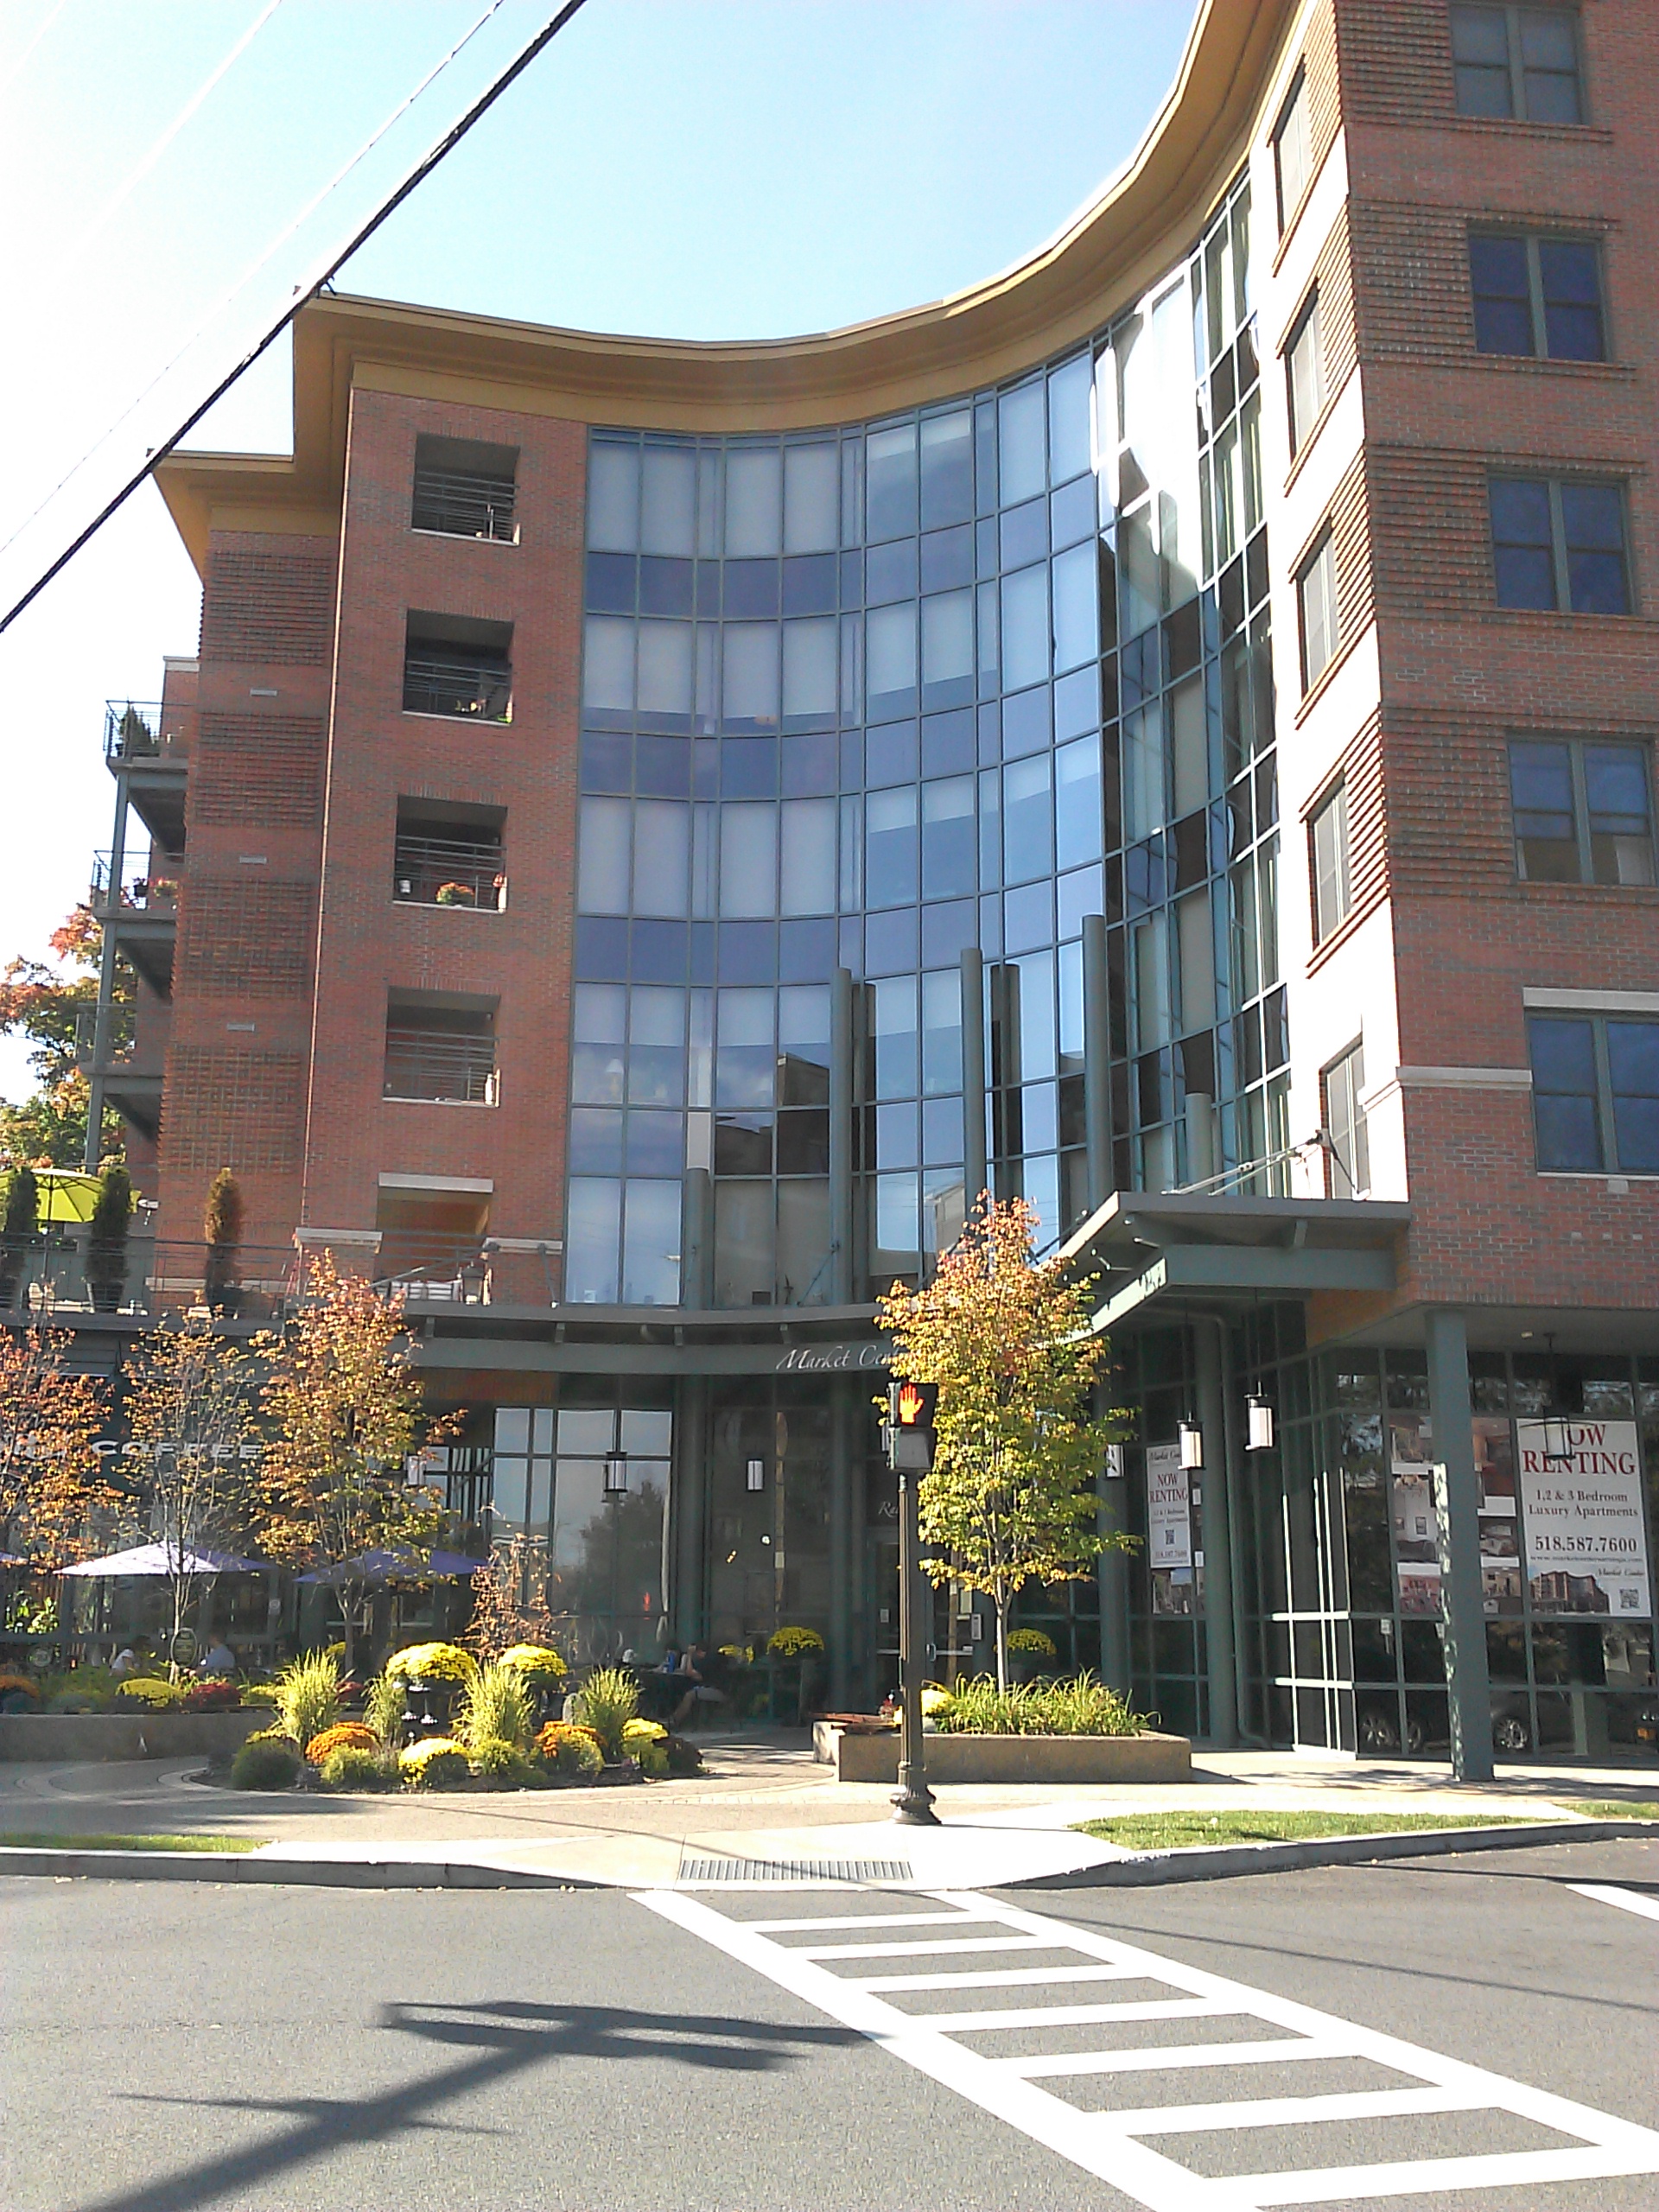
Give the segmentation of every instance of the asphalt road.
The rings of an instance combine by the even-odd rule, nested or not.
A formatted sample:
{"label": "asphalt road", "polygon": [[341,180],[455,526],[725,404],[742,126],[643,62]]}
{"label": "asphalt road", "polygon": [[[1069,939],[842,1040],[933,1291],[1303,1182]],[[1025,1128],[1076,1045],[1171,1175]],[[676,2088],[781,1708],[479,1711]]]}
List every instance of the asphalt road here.
{"label": "asphalt road", "polygon": [[[623,1894],[353,1891],[9,1878],[0,1885],[0,2204],[6,2212],[1069,2212],[1075,2207],[1208,2212],[1287,2201],[1465,2212],[1659,2212],[1659,2138],[1619,2133],[1659,2123],[1659,1921],[1573,1889],[1580,1883],[1659,1901],[1659,1844],[1623,1843],[1313,1872],[1152,1891],[1049,1891],[944,1901],[878,1891],[699,1891],[643,1902]],[[1297,2196],[1294,2173],[1313,2167],[1387,2180],[1386,2196],[1333,2181]],[[1552,2178],[1539,2154],[1602,2167],[1585,2178]],[[1126,2132],[1115,2115],[1152,2108],[1158,2131]],[[1270,2171],[1291,2181],[1228,2187],[1228,2177]]]}

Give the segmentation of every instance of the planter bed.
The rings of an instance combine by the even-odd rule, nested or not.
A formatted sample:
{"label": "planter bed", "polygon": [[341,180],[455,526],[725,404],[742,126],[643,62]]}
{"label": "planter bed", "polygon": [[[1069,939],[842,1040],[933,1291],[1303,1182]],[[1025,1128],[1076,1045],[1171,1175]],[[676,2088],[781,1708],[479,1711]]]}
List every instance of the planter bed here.
{"label": "planter bed", "polygon": [[[929,1783],[1172,1783],[1191,1779],[1191,1743],[1187,1738],[1151,1731],[1137,1736],[989,1735],[940,1732],[925,1735],[925,1764]],[[839,1782],[897,1782],[899,1732],[874,1721],[861,1727],[820,1720],[814,1727],[815,1758],[834,1766]]]}
{"label": "planter bed", "polygon": [[188,1713],[177,1711],[82,1713],[0,1714],[0,1761],[62,1764],[200,1756],[229,1761],[251,1732],[270,1723],[270,1709],[262,1706],[229,1711]]}

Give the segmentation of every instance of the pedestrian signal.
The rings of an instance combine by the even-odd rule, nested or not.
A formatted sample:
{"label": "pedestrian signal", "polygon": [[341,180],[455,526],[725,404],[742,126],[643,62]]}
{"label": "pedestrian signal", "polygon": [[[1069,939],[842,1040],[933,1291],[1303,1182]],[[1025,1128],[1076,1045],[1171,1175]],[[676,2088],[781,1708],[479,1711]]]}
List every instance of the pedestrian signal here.
{"label": "pedestrian signal", "polygon": [[906,1379],[889,1383],[889,1423],[895,1429],[931,1430],[935,1423],[939,1386]]}

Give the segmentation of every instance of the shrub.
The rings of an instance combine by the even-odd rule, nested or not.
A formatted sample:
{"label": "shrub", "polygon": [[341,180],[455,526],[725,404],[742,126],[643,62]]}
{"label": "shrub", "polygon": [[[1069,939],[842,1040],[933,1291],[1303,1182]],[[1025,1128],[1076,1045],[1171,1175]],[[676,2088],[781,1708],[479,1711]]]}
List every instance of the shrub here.
{"label": "shrub", "polygon": [[472,1748],[471,1770],[474,1776],[493,1788],[520,1788],[527,1785],[533,1778],[531,1763],[518,1745],[502,1738],[483,1738]]}
{"label": "shrub", "polygon": [[591,1730],[578,1725],[556,1720],[546,1724],[537,1737],[535,1748],[538,1756],[560,1780],[589,1780],[600,1773],[603,1762],[600,1744]]}
{"label": "shrub", "polygon": [[775,1630],[768,1639],[766,1648],[769,1656],[785,1660],[801,1657],[811,1653],[822,1653],[825,1648],[823,1638],[813,1629],[798,1626],[783,1626]]}
{"label": "shrub", "polygon": [[277,1701],[277,1690],[273,1681],[257,1682],[244,1681],[238,1686],[244,1707],[258,1706],[274,1707]]}
{"label": "shrub", "polygon": [[182,1687],[159,1677],[132,1676],[126,1679],[119,1686],[118,1694],[144,1705],[153,1711],[164,1711],[181,1706],[184,1694]]}
{"label": "shrub", "polygon": [[461,1787],[468,1780],[470,1770],[467,1753],[460,1745],[447,1738],[429,1738],[402,1752],[398,1764],[405,1785],[416,1790]]}
{"label": "shrub", "polygon": [[385,1670],[369,1684],[364,1700],[364,1721],[379,1744],[389,1750],[397,1748],[401,1734],[407,1692],[403,1679]]}
{"label": "shrub", "polygon": [[299,1753],[290,1740],[266,1738],[250,1738],[242,1746],[232,1763],[230,1778],[232,1788],[251,1790],[276,1790],[291,1788],[302,1770]]}
{"label": "shrub", "polygon": [[1058,1646],[1044,1631],[1032,1628],[1020,1628],[1011,1632],[1007,1640],[1007,1651],[1037,1655],[1051,1658],[1058,1656]]}
{"label": "shrub", "polygon": [[234,1682],[222,1680],[207,1680],[193,1684],[183,1693],[182,1704],[184,1710],[193,1713],[237,1710],[242,1706],[241,1691]]}
{"label": "shrub", "polygon": [[998,1691],[994,1677],[982,1676],[960,1683],[933,1714],[941,1732],[1058,1735],[1126,1736],[1142,1733],[1148,1724],[1115,1691],[1088,1670],[1074,1678]]}
{"label": "shrub", "polygon": [[424,1681],[464,1683],[469,1681],[477,1669],[477,1661],[457,1644],[442,1642],[433,1642],[404,1648],[386,1662],[386,1674],[405,1680],[414,1679]]}
{"label": "shrub", "polygon": [[920,1694],[920,1708],[924,1718],[937,1718],[940,1713],[950,1706],[951,1694],[941,1686],[935,1684],[925,1684]]}
{"label": "shrub", "polygon": [[276,1712],[284,1732],[298,1745],[307,1745],[339,1719],[340,1694],[340,1662],[333,1649],[305,1655],[289,1662],[275,1679]]}
{"label": "shrub", "polygon": [[465,1691],[458,1734],[475,1755],[484,1745],[500,1741],[521,1748],[530,1741],[534,1722],[530,1694],[523,1677],[517,1670],[499,1662],[485,1662],[473,1676]]}
{"label": "shrub", "polygon": [[674,1779],[696,1776],[704,1771],[702,1754],[696,1744],[677,1735],[670,1732],[663,1746],[669,1776]]}
{"label": "shrub", "polygon": [[321,1767],[334,1751],[344,1748],[360,1749],[372,1752],[378,1748],[378,1739],[372,1731],[359,1722],[347,1720],[336,1723],[310,1739],[304,1747],[307,1762]]}
{"label": "shrub", "polygon": [[668,1772],[668,1760],[665,1747],[668,1732],[663,1725],[644,1719],[636,1719],[626,1723],[622,1731],[621,1745],[623,1756],[634,1759],[644,1774],[653,1778],[664,1778]]}
{"label": "shrub", "polygon": [[557,1651],[549,1647],[518,1643],[501,1653],[498,1664],[518,1673],[526,1683],[537,1688],[554,1687],[566,1678],[568,1671],[564,1660]]}
{"label": "shrub", "polygon": [[623,1757],[622,1738],[626,1726],[638,1715],[639,1686],[632,1674],[620,1668],[594,1669],[575,1699],[575,1718],[592,1731],[606,1762],[613,1764]]}
{"label": "shrub", "polygon": [[719,1646],[719,1654],[735,1664],[746,1666],[753,1663],[753,1653],[752,1648],[735,1643]]}
{"label": "shrub", "polygon": [[39,1704],[41,1694],[37,1685],[28,1677],[10,1671],[0,1671],[0,1700],[17,1695]]}
{"label": "shrub", "polygon": [[396,1770],[379,1750],[356,1744],[339,1744],[330,1750],[321,1763],[321,1781],[327,1789],[360,1792],[380,1791],[391,1788],[397,1778]]}

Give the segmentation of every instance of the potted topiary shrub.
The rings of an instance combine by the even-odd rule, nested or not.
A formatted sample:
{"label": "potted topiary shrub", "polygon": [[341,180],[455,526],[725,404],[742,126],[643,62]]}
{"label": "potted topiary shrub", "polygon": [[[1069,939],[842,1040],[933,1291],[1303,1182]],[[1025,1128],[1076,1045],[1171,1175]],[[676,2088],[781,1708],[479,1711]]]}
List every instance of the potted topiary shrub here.
{"label": "potted topiary shrub", "polygon": [[1033,1682],[1058,1656],[1057,1644],[1044,1631],[1033,1628],[1020,1628],[1011,1631],[1007,1639],[1010,1677],[1016,1682]]}
{"label": "potted topiary shrub", "polygon": [[240,1293],[236,1284],[237,1249],[242,1236],[244,1214],[242,1196],[236,1179],[227,1167],[220,1167],[210,1185],[205,1208],[203,1231],[207,1249],[205,1269],[204,1298],[210,1313],[217,1318],[234,1318],[240,1306]]}
{"label": "potted topiary shrub", "polygon": [[17,1305],[28,1255],[35,1248],[39,1235],[39,1185],[32,1168],[23,1165],[12,1171],[6,1182],[3,1217],[0,1222],[0,1306],[10,1307]]}
{"label": "potted topiary shrub", "polygon": [[799,1726],[807,1704],[810,1671],[826,1648],[822,1636],[809,1627],[785,1625],[776,1630],[768,1639],[766,1649],[771,1669],[772,1687],[769,1717]]}
{"label": "potted topiary shrub", "polygon": [[117,1312],[121,1305],[126,1281],[128,1231],[135,1205],[130,1178],[125,1166],[116,1161],[102,1170],[99,1193],[90,1221],[85,1272],[93,1307],[99,1312]]}

